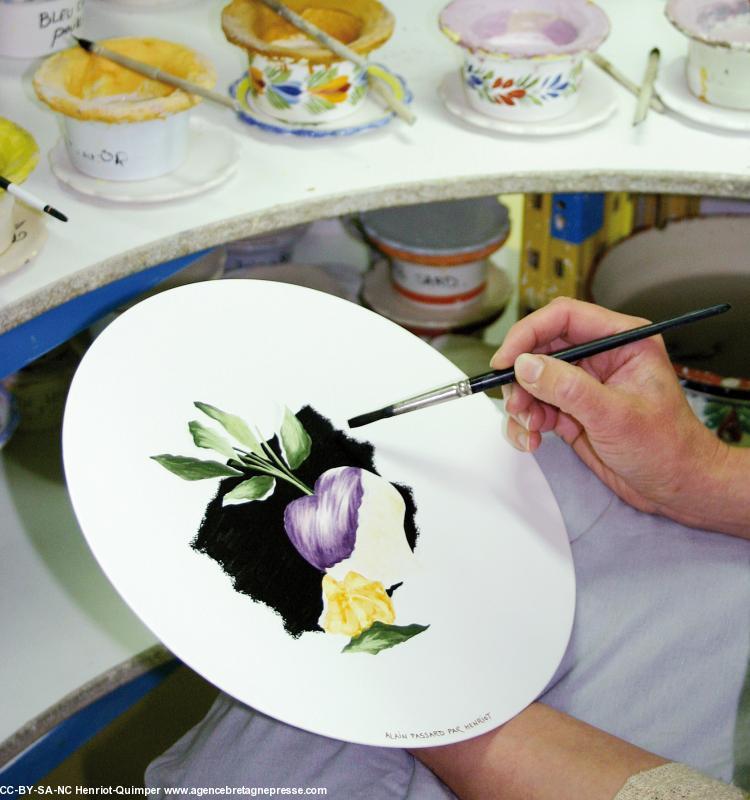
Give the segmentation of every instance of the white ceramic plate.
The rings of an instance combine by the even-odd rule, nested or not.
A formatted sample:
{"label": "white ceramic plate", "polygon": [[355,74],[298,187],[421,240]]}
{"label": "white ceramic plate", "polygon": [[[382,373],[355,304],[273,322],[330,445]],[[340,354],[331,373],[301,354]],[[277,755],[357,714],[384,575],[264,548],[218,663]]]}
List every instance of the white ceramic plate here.
{"label": "white ceramic plate", "polygon": [[709,127],[733,131],[750,131],[750,111],[736,110],[716,106],[700,100],[690,91],[685,74],[686,57],[680,57],[661,69],[655,84],[655,88],[664,104],[670,109],[690,120]]}
{"label": "white ceramic plate", "polygon": [[[230,85],[230,95],[238,101],[240,108],[238,115],[243,122],[267,132],[279,135],[290,135],[303,138],[325,138],[357,135],[378,129],[390,123],[395,118],[395,113],[384,107],[368,94],[352,114],[341,119],[315,124],[293,123],[285,123],[251,107],[247,101],[247,95],[250,89],[249,77],[245,76]],[[412,100],[412,95],[403,79],[399,76],[395,76],[401,83],[404,94],[403,102],[409,104]]]}
{"label": "white ceramic plate", "polygon": [[178,199],[204,192],[226,181],[236,170],[239,158],[240,148],[237,138],[229,130],[198,119],[191,119],[187,159],[178,169],[166,175],[148,180],[132,181],[109,181],[88,176],[74,168],[69,158],[63,141],[59,140],[49,155],[52,171],[61,182],[85,195],[123,203],[154,203]]}
{"label": "white ceramic plate", "polygon": [[15,231],[12,243],[4,252],[0,253],[0,277],[11,273],[21,268],[35,257],[47,239],[47,231],[43,214],[28,208],[18,201],[14,204],[13,219]]}
{"label": "white ceramic plate", "polygon": [[362,294],[365,303],[375,311],[400,324],[420,334],[438,335],[447,331],[488,324],[503,311],[512,293],[511,283],[503,271],[490,265],[488,270],[487,289],[481,296],[471,302],[460,305],[429,305],[416,303],[395,291],[391,280],[389,266],[386,261],[378,261],[365,276]]}
{"label": "white ceramic plate", "polygon": [[573,133],[593,127],[606,121],[617,110],[617,95],[610,79],[584,64],[584,77],[579,90],[580,95],[576,107],[570,112],[562,116],[550,120],[536,121],[517,121],[499,119],[482,114],[471,107],[466,100],[460,71],[453,71],[445,76],[438,89],[439,96],[448,111],[461,120],[485,129],[505,134],[531,136],[551,136]]}
{"label": "white ceramic plate", "polygon": [[552,677],[567,645],[574,613],[574,571],[564,524],[551,492],[535,460],[512,449],[502,437],[502,417],[488,398],[478,395],[346,432],[375,446],[376,469],[388,480],[411,486],[417,506],[416,570],[394,594],[398,624],[429,624],[427,631],[378,654],[340,652],[348,637],[318,631],[291,638],[274,612],[233,589],[229,578],[212,559],[189,546],[217,489],[216,481],[183,481],[149,458],[152,454],[169,453],[211,459],[211,452],[193,447],[186,423],[200,415],[192,402],[200,399],[256,424],[265,437],[277,429],[281,403],[296,411],[308,402],[343,431],[348,418],[413,393],[464,377],[442,355],[395,324],[352,303],[312,290],[269,281],[223,280],[181,287],[141,302],[113,322],[91,346],[74,377],[65,412],[63,442],[66,476],[77,518],[100,565],[131,608],[175,655],[222,690],[267,714],[315,733],[371,745],[425,747],[474,737],[510,719],[534,699]]}

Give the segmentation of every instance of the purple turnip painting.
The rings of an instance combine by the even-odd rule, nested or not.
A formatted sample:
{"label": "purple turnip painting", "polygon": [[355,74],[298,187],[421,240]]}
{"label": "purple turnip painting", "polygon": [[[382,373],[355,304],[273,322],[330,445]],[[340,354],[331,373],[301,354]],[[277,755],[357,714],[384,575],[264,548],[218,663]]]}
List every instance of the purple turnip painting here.
{"label": "purple turnip painting", "polygon": [[197,409],[221,426],[219,430],[195,419],[187,424],[195,446],[219,453],[221,461],[163,454],[151,457],[163,467],[187,481],[222,478],[217,496],[211,501],[192,547],[216,560],[232,578],[235,589],[272,608],[281,616],[286,630],[294,637],[311,630],[349,638],[341,652],[374,654],[412,639],[430,626],[419,624],[398,625],[394,595],[413,569],[417,532],[414,520],[416,509],[410,488],[389,482],[375,472],[373,446],[349,438],[313,409],[306,406],[296,415],[286,408],[278,433],[267,440],[239,417],[202,402],[195,402]]}

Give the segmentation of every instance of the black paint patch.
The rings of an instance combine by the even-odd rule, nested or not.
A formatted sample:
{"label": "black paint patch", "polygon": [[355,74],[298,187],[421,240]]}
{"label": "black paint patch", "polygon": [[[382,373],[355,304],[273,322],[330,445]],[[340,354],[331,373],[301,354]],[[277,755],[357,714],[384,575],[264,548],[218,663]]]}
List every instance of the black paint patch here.
{"label": "black paint patch", "polygon": [[[287,504],[303,495],[299,490],[285,481],[277,479],[274,494],[267,499],[222,507],[222,497],[247,477],[223,479],[216,497],[209,503],[197,535],[190,546],[215,560],[232,580],[234,589],[269,607],[281,616],[286,631],[295,638],[304,632],[321,630],[317,622],[323,610],[321,583],[323,574],[300,556],[289,540],[283,525],[283,514]],[[357,442],[333,427],[330,421],[307,405],[296,415],[312,439],[311,453],[294,474],[312,488],[317,478],[328,469],[343,466],[361,467],[375,473],[373,445]],[[405,534],[410,547],[415,548],[418,535],[415,521],[416,509],[411,490],[405,486],[393,484],[405,501]],[[280,455],[278,442],[275,437],[269,444]]]}

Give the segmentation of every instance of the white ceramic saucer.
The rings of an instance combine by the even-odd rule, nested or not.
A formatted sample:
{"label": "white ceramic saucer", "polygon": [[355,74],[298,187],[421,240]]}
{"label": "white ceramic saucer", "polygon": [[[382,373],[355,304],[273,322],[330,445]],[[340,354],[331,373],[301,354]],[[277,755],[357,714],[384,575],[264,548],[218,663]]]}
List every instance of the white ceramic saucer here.
{"label": "white ceramic saucer", "polygon": [[392,285],[388,262],[379,260],[365,276],[362,294],[365,304],[378,313],[419,335],[434,336],[453,330],[477,327],[488,324],[504,310],[512,292],[511,283],[503,271],[492,266],[488,270],[487,289],[478,299],[462,305],[440,305],[430,306],[413,302],[397,292]]}
{"label": "white ceramic saucer", "polygon": [[724,108],[699,100],[689,89],[685,75],[685,57],[680,57],[661,69],[655,85],[656,90],[665,105],[673,111],[690,120],[710,127],[733,131],[750,131],[750,111]]}
{"label": "white ceramic saucer", "polygon": [[47,232],[43,214],[16,202],[13,212],[13,219],[15,231],[13,241],[9,247],[0,254],[0,276],[6,275],[19,269],[35,257],[46,240]]}
{"label": "white ceramic saucer", "polygon": [[166,175],[148,180],[132,181],[109,181],[89,176],[77,170],[70,161],[63,141],[59,140],[49,155],[52,171],[59,180],[82,194],[121,203],[153,203],[178,199],[201,193],[224,182],[235,172],[238,163],[240,147],[236,136],[226,129],[194,118],[190,123],[188,155],[186,161],[176,170]]}
{"label": "white ceramic saucer", "polygon": [[576,107],[567,114],[550,120],[532,121],[516,121],[499,119],[482,114],[470,107],[466,99],[461,74],[455,70],[445,76],[438,89],[439,96],[447,110],[461,120],[485,129],[505,134],[531,136],[550,136],[567,134],[587,129],[606,121],[617,109],[617,95],[610,79],[585,65],[584,70],[584,78],[579,91],[580,95]]}

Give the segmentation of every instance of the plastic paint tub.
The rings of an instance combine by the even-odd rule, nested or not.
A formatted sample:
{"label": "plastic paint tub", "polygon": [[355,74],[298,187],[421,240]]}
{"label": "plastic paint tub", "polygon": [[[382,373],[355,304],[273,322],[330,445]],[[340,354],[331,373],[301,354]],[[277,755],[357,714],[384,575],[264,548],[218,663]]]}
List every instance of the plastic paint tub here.
{"label": "plastic paint tub", "polygon": [[47,55],[72,45],[71,34],[76,32],[83,24],[84,0],[33,0],[25,2],[8,2],[0,2],[0,56],[16,58],[34,58]]}
{"label": "plastic paint tub", "polygon": [[[37,165],[39,151],[36,141],[30,133],[10,120],[0,117],[0,174],[15,184],[21,184]],[[15,197],[0,189],[0,253],[4,252],[11,244],[15,233],[13,215],[15,204]]]}
{"label": "plastic paint tub", "polygon": [[361,220],[364,231],[370,242],[390,259],[392,284],[396,291],[413,302],[424,305],[466,304],[478,300],[486,288],[488,257],[503,245],[509,233],[508,210],[494,197],[481,198],[397,207],[362,213]]}
{"label": "plastic paint tub", "polygon": [[[83,173],[103,180],[136,181],[159,177],[175,170],[184,162],[188,152],[190,111],[202,98],[150,79],[77,47],[54,55],[45,60],[34,76],[34,88],[40,99],[61,115],[66,149],[73,166]],[[212,88],[217,74],[210,62],[192,49],[177,43],[149,37],[124,37],[102,41],[103,46],[120,54],[165,70],[205,88]]]}
{"label": "plastic paint tub", "polygon": [[181,165],[187,156],[189,135],[189,120],[190,114],[189,110],[163,118],[141,122],[113,124],[104,122],[82,121],[69,117],[63,116],[66,149],[72,164],[80,171],[93,177],[109,180],[142,180],[160,176],[173,171]]}
{"label": "plastic paint tub", "polygon": [[718,106],[743,110],[750,110],[750,5],[744,0],[669,0],[666,9],[667,17],[674,26],[689,38],[686,68],[686,79],[691,93],[703,101]]}

